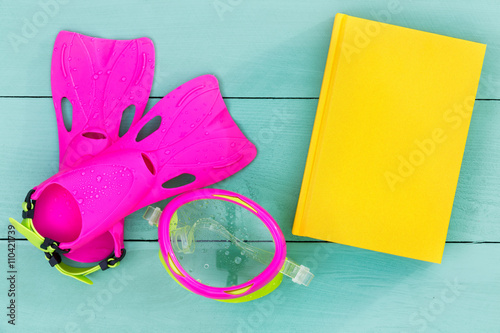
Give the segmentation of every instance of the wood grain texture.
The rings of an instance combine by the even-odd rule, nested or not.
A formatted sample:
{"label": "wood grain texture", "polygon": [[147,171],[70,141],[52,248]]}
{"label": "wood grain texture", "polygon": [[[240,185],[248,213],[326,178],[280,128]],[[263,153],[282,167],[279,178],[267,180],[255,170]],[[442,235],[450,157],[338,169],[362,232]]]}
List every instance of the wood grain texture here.
{"label": "wood grain texture", "polygon": [[[235,191],[260,203],[272,214],[282,229],[287,240],[308,240],[291,234],[291,230],[300,188],[317,102],[316,100],[264,99],[253,100],[229,99],[227,103],[230,112],[245,134],[257,145],[258,157],[243,171],[211,187]],[[474,110],[450,223],[448,241],[499,241],[500,191],[500,101],[477,101]],[[57,172],[58,147],[56,126],[51,99],[0,98],[0,110],[4,110],[0,124],[0,142],[3,157],[0,161],[0,173],[5,176],[0,179],[0,216],[20,217],[20,205],[29,189]],[[156,231],[141,218],[144,208],[126,218],[126,239],[139,239],[150,240],[157,239]],[[157,205],[163,208],[169,200],[164,200]],[[6,231],[0,229],[0,236],[5,237]],[[159,99],[152,99],[149,104],[153,105]],[[222,78],[221,85],[226,85]]]}
{"label": "wood grain texture", "polygon": [[[12,2],[3,0],[0,15],[0,63],[4,64],[0,86],[0,95],[29,96],[50,96],[49,74],[52,45],[58,30],[67,29],[98,37],[115,38],[150,37],[155,43],[157,54],[156,76],[152,96],[162,96],[189,78],[208,73],[223,77],[226,83],[223,92],[224,96],[318,97],[334,16],[337,12],[488,44],[478,98],[500,98],[500,68],[499,64],[500,48],[497,42],[500,38],[500,3],[494,0],[480,1],[412,1],[408,0],[338,1],[325,0],[303,1],[230,0],[233,5],[227,6],[229,0],[204,0],[123,2],[118,0],[73,2],[44,10],[40,3],[68,0],[47,0],[39,1],[20,0]],[[225,10],[216,9],[216,3],[226,3]]]}
{"label": "wood grain texture", "polygon": [[[94,274],[94,286],[88,286],[63,276],[55,271],[28,242],[18,242],[18,299],[18,324],[14,330],[8,328],[4,320],[0,320],[0,332],[38,332],[56,328],[57,332],[137,332],[390,332],[415,332],[424,329],[430,332],[498,332],[500,285],[500,244],[448,244],[441,265],[427,263],[330,243],[315,243],[289,244],[289,256],[311,267],[316,275],[309,287],[298,286],[288,278],[270,295],[252,302],[239,304],[225,304],[190,293],[175,283],[164,270],[158,258],[158,245],[154,242],[128,243],[128,258],[118,268]],[[0,279],[0,290],[6,290],[6,279]],[[0,241],[0,248],[6,248],[5,241]]]}
{"label": "wood grain texture", "polygon": [[[7,325],[5,314],[0,321],[0,332],[54,331],[59,332],[315,332],[500,332],[500,62],[500,2],[493,0],[476,1],[388,0],[361,1],[237,0],[132,1],[0,0],[0,193],[1,239],[7,236],[7,216],[20,218],[20,204],[28,190],[57,171],[58,145],[50,86],[50,62],[54,38],[60,30],[67,29],[98,37],[127,39],[148,36],[155,42],[157,61],[152,96],[161,97],[178,85],[198,75],[209,73],[217,75],[230,112],[243,131],[257,146],[258,156],[246,169],[213,187],[236,191],[257,201],[275,217],[287,238],[289,257],[309,267],[316,276],[309,287],[297,286],[287,278],[273,294],[254,302],[236,305],[221,303],[188,293],[170,278],[158,260],[157,230],[141,219],[143,209],[126,218],[127,259],[118,268],[93,275],[94,286],[87,286],[57,273],[27,241],[18,239],[16,250],[17,279],[16,284],[17,326]],[[439,265],[293,236],[291,230],[321,84],[334,15],[338,12],[488,44],[477,99],[475,107],[457,189],[443,262]],[[0,307],[7,307],[7,278],[0,278]],[[0,254],[7,257],[7,241],[0,239]],[[160,99],[151,98],[149,108]],[[169,200],[164,200],[157,205],[163,207]],[[0,269],[7,272],[6,261]]]}

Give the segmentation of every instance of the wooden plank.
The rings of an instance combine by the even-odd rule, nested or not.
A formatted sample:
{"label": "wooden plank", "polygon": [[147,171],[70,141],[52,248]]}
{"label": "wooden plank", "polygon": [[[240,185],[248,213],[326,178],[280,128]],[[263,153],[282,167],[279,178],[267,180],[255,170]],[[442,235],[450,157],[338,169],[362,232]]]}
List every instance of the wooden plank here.
{"label": "wooden plank", "polygon": [[[176,284],[164,270],[157,258],[158,244],[154,241],[127,241],[128,256],[119,268],[94,274],[95,286],[87,286],[57,273],[27,241],[18,240],[16,250],[16,327],[8,325],[6,315],[0,322],[0,332],[28,331],[87,332],[92,331],[155,332],[172,331],[301,332],[305,331],[384,332],[444,331],[499,332],[500,294],[500,231],[497,220],[500,213],[499,144],[500,102],[477,101],[471,125],[448,234],[448,241],[498,242],[481,244],[447,244],[441,266],[330,243],[288,243],[288,257],[311,268],[316,276],[309,287],[297,286],[287,278],[271,296],[253,302],[235,305],[221,303],[191,294]],[[488,44],[478,95],[479,99],[500,99],[499,2],[492,0],[473,2],[448,0],[432,1],[373,0],[331,1],[198,0],[172,1],[150,0],[146,2],[100,1],[70,2],[66,0],[16,1],[0,0],[0,62],[4,65],[0,71],[0,151],[0,215],[19,217],[20,203],[28,189],[57,171],[58,144],[51,99],[1,98],[5,96],[50,96],[50,61],[53,42],[58,31],[68,29],[104,38],[131,38],[147,36],[155,40],[157,62],[153,96],[162,96],[178,85],[200,74],[211,73],[219,76],[223,95],[231,97],[318,97],[334,15],[338,12]],[[308,240],[290,234],[316,107],[317,100],[229,99],[227,103],[231,113],[244,132],[258,147],[258,157],[249,167],[215,187],[236,191],[259,202],[277,219],[288,241]],[[127,218],[126,238],[132,240],[156,240],[156,230],[143,221],[141,210]],[[9,281],[7,274],[0,282],[0,303],[7,313]],[[0,240],[0,247],[7,253],[7,241]],[[7,228],[0,229],[0,238],[7,237]],[[35,20],[39,26],[29,26]]]}
{"label": "wooden plank", "polygon": [[[230,112],[245,134],[257,145],[258,157],[244,170],[212,187],[231,190],[247,196],[261,204],[273,215],[281,227],[287,240],[306,240],[307,238],[292,236],[291,230],[317,104],[317,100],[286,100],[266,99],[252,100],[228,99],[227,104]],[[0,215],[18,218],[20,214],[20,204],[29,189],[57,172],[58,147],[55,120],[51,99],[0,98],[0,108],[3,120],[0,124],[0,144],[2,155],[0,162]],[[498,218],[500,214],[500,130],[500,101],[477,101],[475,107],[456,195],[448,237],[448,241],[500,241]],[[148,225],[141,217],[145,210],[141,210],[127,217],[126,239],[157,239],[156,230]],[[167,201],[163,201],[157,206],[164,207]],[[5,236],[5,230],[0,230],[0,235]],[[150,104],[154,104],[159,99],[153,99]]]}
{"label": "wooden plank", "polygon": [[[417,331],[448,332],[499,332],[500,292],[500,244],[447,244],[442,265],[432,264],[335,244],[313,243],[288,243],[289,257],[311,268],[315,276],[309,287],[296,285],[287,277],[271,295],[255,301],[235,305],[216,302],[188,292],[175,283],[164,270],[157,256],[158,244],[154,242],[134,242],[126,245],[129,250],[126,260],[118,268],[93,274],[94,286],[88,286],[60,274],[50,267],[39,252],[26,242],[17,241],[16,307],[17,318],[15,332],[37,332],[55,328],[57,332],[113,332],[118,328],[124,332],[159,332],[168,331],[191,332],[334,332],[413,332]],[[4,277],[0,283],[2,308],[7,305],[8,282]],[[14,328],[8,326],[5,316],[0,322],[0,332],[14,332]],[[0,248],[6,249],[6,241],[0,241]]]}
{"label": "wooden plank", "polygon": [[162,96],[183,82],[201,74],[212,73],[224,80],[223,91],[224,96],[318,97],[321,83],[334,16],[337,12],[488,44],[478,98],[500,98],[500,48],[498,44],[500,37],[500,2],[493,0],[473,2],[451,0],[431,1],[375,0],[369,2],[357,0],[343,2],[324,0],[309,1],[223,0],[149,1],[123,4],[120,0],[72,2],[65,0],[47,0],[39,1],[19,0],[14,2],[3,0],[0,15],[0,27],[2,42],[0,46],[0,63],[4,64],[0,84],[0,96],[47,96],[51,95],[49,76],[52,47],[56,34],[64,28],[99,37],[110,38],[131,38],[148,35],[155,42],[157,53],[156,75],[153,96]]}

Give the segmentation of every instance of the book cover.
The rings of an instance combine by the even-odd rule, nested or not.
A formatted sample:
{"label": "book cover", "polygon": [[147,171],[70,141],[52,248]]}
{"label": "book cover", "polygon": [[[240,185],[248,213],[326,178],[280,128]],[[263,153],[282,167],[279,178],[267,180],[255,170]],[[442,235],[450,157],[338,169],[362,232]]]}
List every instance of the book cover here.
{"label": "book cover", "polygon": [[437,263],[441,262],[458,179],[486,46],[482,44],[358,18],[342,14],[336,14],[334,26],[293,229],[294,234]]}

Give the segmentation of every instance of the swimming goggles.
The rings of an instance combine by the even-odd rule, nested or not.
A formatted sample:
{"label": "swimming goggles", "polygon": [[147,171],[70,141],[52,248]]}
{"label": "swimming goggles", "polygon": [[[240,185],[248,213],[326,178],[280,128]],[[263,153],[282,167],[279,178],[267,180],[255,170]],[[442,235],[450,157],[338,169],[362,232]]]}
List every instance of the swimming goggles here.
{"label": "swimming goggles", "polygon": [[298,264],[286,257],[286,245],[284,237],[278,225],[269,213],[253,201],[236,193],[217,189],[203,189],[184,193],[175,198],[168,204],[163,212],[159,208],[149,207],[143,216],[152,225],[156,225],[159,229],[160,259],[170,276],[183,287],[197,294],[220,301],[237,303],[249,301],[267,295],[279,286],[284,275],[291,277],[293,282],[307,286],[314,276],[307,267]]}

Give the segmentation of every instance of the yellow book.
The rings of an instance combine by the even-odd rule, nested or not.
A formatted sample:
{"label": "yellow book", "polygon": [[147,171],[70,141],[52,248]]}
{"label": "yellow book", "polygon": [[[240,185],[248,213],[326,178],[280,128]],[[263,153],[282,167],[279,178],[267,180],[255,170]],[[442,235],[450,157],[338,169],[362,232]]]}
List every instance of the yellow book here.
{"label": "yellow book", "polygon": [[322,87],[293,228],[293,234],[300,235],[431,262],[441,263],[455,193],[486,46],[482,44],[353,17],[342,14],[336,14]]}

